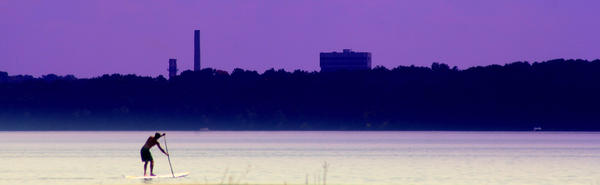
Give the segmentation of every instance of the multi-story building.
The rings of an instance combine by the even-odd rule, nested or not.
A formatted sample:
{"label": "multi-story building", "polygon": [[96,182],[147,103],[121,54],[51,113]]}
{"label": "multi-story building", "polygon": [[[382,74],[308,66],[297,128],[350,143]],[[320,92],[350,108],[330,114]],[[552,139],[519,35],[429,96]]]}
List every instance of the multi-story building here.
{"label": "multi-story building", "polygon": [[320,54],[320,64],[321,72],[341,71],[370,70],[371,68],[371,53],[367,52],[355,52],[348,49],[344,49],[343,52],[328,52],[330,53],[322,52]]}
{"label": "multi-story building", "polygon": [[169,59],[169,69],[168,67],[169,75],[169,79],[171,79],[176,76],[177,76],[177,70],[178,72],[177,65],[177,60],[175,59]]}

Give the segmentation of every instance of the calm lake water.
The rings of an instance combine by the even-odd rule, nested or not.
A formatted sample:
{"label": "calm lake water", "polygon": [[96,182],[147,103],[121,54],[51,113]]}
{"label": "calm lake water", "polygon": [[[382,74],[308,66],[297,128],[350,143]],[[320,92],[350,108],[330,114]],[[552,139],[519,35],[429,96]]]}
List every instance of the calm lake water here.
{"label": "calm lake water", "polygon": [[[523,185],[531,184],[548,185],[555,184],[600,185],[600,133],[538,132],[168,132],[166,137],[174,172],[190,172],[190,177],[175,179],[161,179],[149,181],[125,179],[124,175],[142,175],[143,169],[138,150],[153,132],[0,132],[0,157],[2,161],[0,169],[0,184],[84,184],[180,184],[185,183],[206,184],[255,184],[321,184],[325,178],[327,184],[379,184],[458,185],[506,184]],[[167,158],[155,146],[152,151],[156,164],[155,174],[171,174]],[[328,165],[327,170],[323,166],[325,161]],[[164,141],[161,137],[161,143],[164,148]]]}

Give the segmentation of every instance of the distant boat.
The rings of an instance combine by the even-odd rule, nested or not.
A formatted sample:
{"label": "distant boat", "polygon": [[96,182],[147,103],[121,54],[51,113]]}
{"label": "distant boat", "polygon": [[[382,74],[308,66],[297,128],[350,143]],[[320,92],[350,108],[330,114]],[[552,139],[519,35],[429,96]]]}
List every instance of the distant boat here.
{"label": "distant boat", "polygon": [[210,129],[208,128],[201,128],[197,131],[210,131]]}
{"label": "distant boat", "polygon": [[533,131],[541,131],[542,129],[542,128],[538,126],[539,127],[535,127],[534,126]]}

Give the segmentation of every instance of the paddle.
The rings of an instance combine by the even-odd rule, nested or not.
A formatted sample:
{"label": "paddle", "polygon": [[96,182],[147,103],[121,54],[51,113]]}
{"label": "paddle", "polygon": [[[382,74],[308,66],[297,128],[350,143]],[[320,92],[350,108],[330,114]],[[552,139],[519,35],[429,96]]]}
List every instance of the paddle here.
{"label": "paddle", "polygon": [[170,159],[170,153],[168,152],[168,148],[166,138],[166,133],[164,136],[165,148],[168,155],[167,154],[168,159],[168,160],[172,174],[172,177],[175,178],[175,176],[173,172],[173,170]]}

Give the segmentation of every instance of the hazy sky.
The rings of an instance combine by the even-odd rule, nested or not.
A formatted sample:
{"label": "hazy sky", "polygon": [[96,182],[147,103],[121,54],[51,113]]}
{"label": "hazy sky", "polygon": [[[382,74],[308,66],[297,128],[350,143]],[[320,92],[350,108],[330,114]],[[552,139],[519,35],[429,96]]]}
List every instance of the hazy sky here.
{"label": "hazy sky", "polygon": [[557,58],[572,58],[595,59],[600,57],[600,0],[426,0],[341,0],[337,1],[321,0],[270,0],[264,1],[242,0],[238,1],[220,0],[48,0],[0,0],[0,71],[6,71],[10,74],[74,74],[79,77],[96,76],[107,73],[131,73],[156,76],[160,74],[167,75],[168,58],[177,58],[180,71],[193,68],[193,29],[200,29],[202,33],[202,66],[230,71],[235,68],[263,71],[270,68],[299,69],[311,71],[318,70],[319,52],[349,49],[372,52],[374,65],[381,65],[391,68],[400,65],[415,65],[428,66],[433,62],[443,62],[465,68],[476,65],[501,64],[516,61],[539,61]]}

